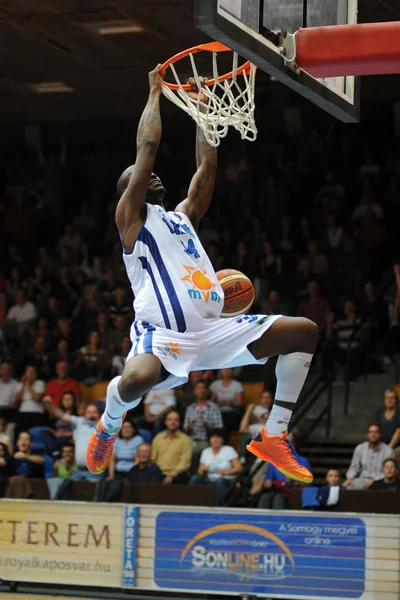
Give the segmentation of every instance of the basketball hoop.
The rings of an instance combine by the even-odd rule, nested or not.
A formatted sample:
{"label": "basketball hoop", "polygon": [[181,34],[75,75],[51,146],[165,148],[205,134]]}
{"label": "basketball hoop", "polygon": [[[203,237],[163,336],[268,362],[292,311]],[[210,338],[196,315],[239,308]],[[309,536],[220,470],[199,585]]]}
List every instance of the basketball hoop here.
{"label": "basketball hoop", "polygon": [[[219,76],[217,60],[219,52],[231,51],[231,49],[219,42],[213,42],[193,47],[183,51],[172,57],[163,64],[160,69],[161,75],[170,67],[176,83],[163,82],[163,94],[171,101],[191,116],[202,130],[209,144],[215,147],[219,145],[221,139],[227,135],[228,127],[232,126],[241,134],[241,138],[253,141],[257,138],[257,130],[254,118],[255,105],[254,100],[256,66],[248,61],[238,67],[238,54],[233,51],[233,58],[232,71]],[[199,91],[197,99],[189,96],[187,92],[192,89],[190,84],[182,84],[176,71],[174,64],[185,57],[189,57],[195,82]],[[204,51],[212,53],[212,71],[213,77],[202,88],[194,57],[195,53]],[[205,95],[208,101],[204,103],[200,98],[201,93]]]}

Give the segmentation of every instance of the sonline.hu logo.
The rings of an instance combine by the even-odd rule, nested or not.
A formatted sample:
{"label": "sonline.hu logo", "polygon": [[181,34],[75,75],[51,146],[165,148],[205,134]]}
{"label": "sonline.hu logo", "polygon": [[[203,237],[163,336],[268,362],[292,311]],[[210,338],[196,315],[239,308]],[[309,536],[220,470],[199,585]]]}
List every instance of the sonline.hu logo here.
{"label": "sonline.hu logo", "polygon": [[212,289],[217,286],[211,282],[206,272],[187,265],[183,265],[187,272],[187,275],[181,278],[184,281],[189,281],[194,289],[188,289],[188,293],[191,299],[200,300],[202,297],[208,304],[209,298],[213,302],[221,302],[221,297]]}
{"label": "sonline.hu logo", "polygon": [[246,524],[226,524],[215,526],[202,531],[190,540],[181,553],[180,564],[195,573],[207,575],[219,573],[225,577],[229,575],[236,579],[243,580],[266,580],[283,579],[293,574],[295,570],[295,562],[291,552],[287,546],[279,537],[260,527]]}

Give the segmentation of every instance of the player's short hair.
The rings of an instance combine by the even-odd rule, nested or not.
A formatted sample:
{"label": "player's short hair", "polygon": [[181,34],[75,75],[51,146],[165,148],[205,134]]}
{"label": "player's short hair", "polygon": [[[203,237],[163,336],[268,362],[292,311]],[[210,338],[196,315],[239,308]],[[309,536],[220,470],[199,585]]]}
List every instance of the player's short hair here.
{"label": "player's short hair", "polygon": [[121,198],[129,183],[130,178],[134,167],[134,165],[131,165],[125,169],[119,178],[117,184],[117,189],[116,187],[118,198]]}
{"label": "player's short hair", "polygon": [[394,464],[396,471],[398,468],[397,461],[393,458],[389,458],[385,459],[382,465],[382,469],[384,467],[386,463],[391,462]]}

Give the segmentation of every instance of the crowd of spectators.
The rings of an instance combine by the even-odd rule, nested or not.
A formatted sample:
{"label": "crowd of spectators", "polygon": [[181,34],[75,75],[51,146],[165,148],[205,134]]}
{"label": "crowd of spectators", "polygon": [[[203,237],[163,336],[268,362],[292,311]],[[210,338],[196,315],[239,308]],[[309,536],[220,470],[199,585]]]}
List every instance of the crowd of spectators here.
{"label": "crowd of spectators", "polygon": [[[320,338],[315,366],[326,376],[356,378],[367,369],[386,369],[395,361],[400,341],[400,269],[396,252],[396,227],[400,213],[400,156],[392,142],[372,148],[359,132],[329,128],[327,133],[313,129],[304,137],[283,139],[272,147],[260,140],[262,152],[250,146],[221,146],[220,165],[213,204],[201,225],[199,234],[216,270],[227,267],[242,270],[253,280],[256,292],[254,311],[306,316],[319,324]],[[1,179],[0,236],[3,260],[0,264],[0,457],[2,473],[90,479],[83,459],[92,429],[88,421],[97,422],[104,408],[104,396],[91,403],[85,402],[82,390],[121,373],[130,345],[130,326],[134,318],[133,301],[121,258],[121,248],[113,217],[115,206],[112,187],[121,165],[102,175],[105,190],[97,191],[98,180],[88,181],[83,170],[77,186],[74,168],[68,169],[65,140],[59,158],[45,154],[39,146],[23,165],[11,162],[4,166]],[[242,381],[246,379],[246,368],[238,373],[226,368],[219,373],[192,373],[186,386],[176,395],[175,390],[149,392],[139,411],[127,417],[107,474],[110,479],[127,478],[132,482],[161,481],[165,484],[211,482],[216,486],[216,502],[246,461],[245,441],[265,424],[274,395],[266,390],[257,406],[245,406]],[[185,197],[190,170],[185,144],[175,153],[163,151],[159,172],[171,193],[166,203]],[[387,399],[384,408],[374,420],[378,446],[398,447],[400,439],[397,402]],[[279,475],[268,471],[259,506],[280,504],[272,490],[279,487]],[[354,461],[344,485],[373,477]],[[379,286],[388,276],[389,265],[393,263],[392,286],[383,297]],[[240,453],[226,443],[234,430],[241,434]],[[67,193],[82,201],[68,203]],[[370,358],[372,349],[379,358],[373,363]],[[384,473],[377,463],[375,475]],[[368,446],[366,453],[376,452],[373,446]]]}

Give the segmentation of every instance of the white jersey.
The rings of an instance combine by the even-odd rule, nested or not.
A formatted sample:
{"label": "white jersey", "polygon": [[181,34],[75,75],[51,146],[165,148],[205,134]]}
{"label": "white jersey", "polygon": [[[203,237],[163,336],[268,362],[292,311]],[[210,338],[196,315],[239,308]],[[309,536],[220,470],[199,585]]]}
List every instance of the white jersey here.
{"label": "white jersey", "polygon": [[134,246],[132,253],[122,253],[127,272],[135,298],[134,302],[135,320],[183,333],[184,331],[192,332],[201,331],[211,324],[209,320],[219,318],[224,302],[224,295],[212,265],[187,215],[180,211],[166,211],[161,206],[146,204],[147,214]]}

